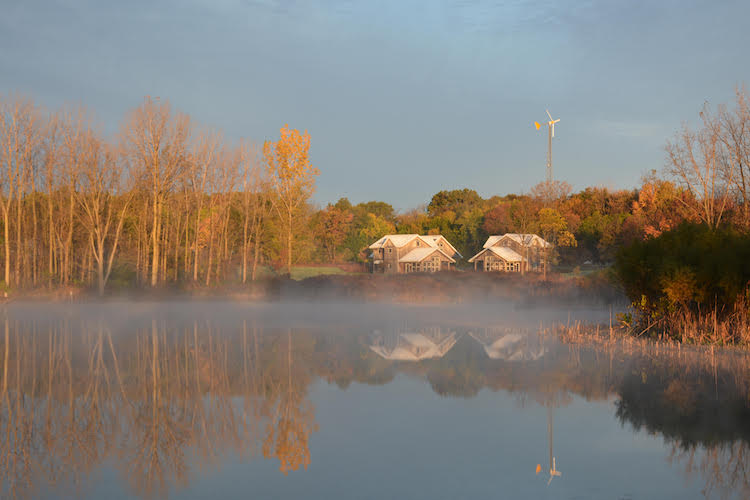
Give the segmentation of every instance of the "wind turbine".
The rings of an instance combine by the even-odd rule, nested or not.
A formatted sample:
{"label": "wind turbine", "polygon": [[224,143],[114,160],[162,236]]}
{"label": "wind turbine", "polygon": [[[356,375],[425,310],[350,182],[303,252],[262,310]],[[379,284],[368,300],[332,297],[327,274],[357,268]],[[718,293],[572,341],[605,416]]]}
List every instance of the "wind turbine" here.
{"label": "wind turbine", "polygon": [[[551,115],[548,110],[545,110],[550,120],[547,122],[548,130],[548,141],[547,164],[547,170],[546,174],[547,178],[547,182],[551,183],[553,179],[552,168],[552,138],[554,138],[554,130],[555,124],[561,120],[559,119],[553,119]],[[535,121],[534,123],[537,130],[541,128],[542,124]]]}

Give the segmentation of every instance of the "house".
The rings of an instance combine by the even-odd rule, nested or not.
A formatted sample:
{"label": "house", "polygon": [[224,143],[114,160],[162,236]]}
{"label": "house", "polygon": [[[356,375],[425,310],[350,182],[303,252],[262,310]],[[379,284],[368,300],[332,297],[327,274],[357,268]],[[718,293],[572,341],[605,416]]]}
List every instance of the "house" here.
{"label": "house", "polygon": [[506,233],[506,234],[489,236],[481,251],[467,261],[473,263],[475,270],[488,271],[518,272],[541,269],[545,260],[547,250],[551,248],[551,244],[535,234]]}
{"label": "house", "polygon": [[368,247],[371,251],[370,260],[372,272],[397,273],[424,272],[433,272],[452,269],[456,262],[456,258],[462,258],[461,254],[442,235],[397,234],[384,236]]}
{"label": "house", "polygon": [[456,332],[448,331],[438,328],[432,328],[419,331],[396,331],[387,336],[376,330],[371,337],[369,348],[384,359],[402,361],[419,361],[427,359],[435,359],[443,357],[455,344],[457,340]]}

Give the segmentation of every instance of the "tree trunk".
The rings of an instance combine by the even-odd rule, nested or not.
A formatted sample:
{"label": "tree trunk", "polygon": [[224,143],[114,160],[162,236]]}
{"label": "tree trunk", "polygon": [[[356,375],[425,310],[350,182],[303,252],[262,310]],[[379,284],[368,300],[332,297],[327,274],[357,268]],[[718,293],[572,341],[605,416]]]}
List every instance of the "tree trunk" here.
{"label": "tree trunk", "polygon": [[255,281],[256,277],[257,267],[259,260],[260,251],[261,247],[260,242],[260,224],[259,221],[255,229],[254,244],[254,253],[252,271],[251,276],[251,280]]}
{"label": "tree trunk", "polygon": [[4,233],[4,247],[5,251],[4,260],[4,277],[5,285],[9,287],[11,285],[10,280],[10,243],[9,220],[8,208],[6,204],[3,207]]}
{"label": "tree trunk", "polygon": [[243,246],[242,269],[242,283],[245,284],[247,279],[247,264],[248,242],[248,218],[246,212],[243,228]]}
{"label": "tree trunk", "polygon": [[287,244],[287,270],[289,277],[291,277],[292,263],[292,238],[293,234],[292,227],[292,212],[291,208],[288,212],[288,221]]}
{"label": "tree trunk", "polygon": [[52,284],[53,278],[55,271],[55,243],[53,217],[53,205],[52,201],[53,191],[50,183],[48,194],[48,221],[49,253],[48,252],[49,263],[48,270],[49,274],[48,281],[50,287]]}
{"label": "tree trunk", "polygon": [[16,251],[14,273],[14,281],[16,286],[21,286],[21,259],[24,254],[22,246],[21,230],[23,225],[22,222],[22,197],[23,195],[21,190],[19,190],[16,205]]}
{"label": "tree trunk", "polygon": [[158,284],[159,258],[160,236],[160,223],[161,201],[160,196],[156,195],[154,202],[152,238],[152,258],[151,281],[151,286],[154,287]]}
{"label": "tree trunk", "polygon": [[31,245],[32,253],[32,283],[35,287],[38,282],[38,275],[37,262],[38,264],[37,237],[38,233],[37,228],[38,221],[35,194],[35,185],[32,180],[32,194],[34,195],[32,198],[32,241]]}

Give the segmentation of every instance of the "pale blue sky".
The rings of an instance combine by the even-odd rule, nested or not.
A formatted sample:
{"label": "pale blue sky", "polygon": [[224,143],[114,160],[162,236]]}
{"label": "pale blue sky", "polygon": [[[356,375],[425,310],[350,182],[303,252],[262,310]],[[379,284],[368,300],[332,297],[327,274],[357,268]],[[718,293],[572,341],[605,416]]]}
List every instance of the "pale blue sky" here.
{"label": "pale blue sky", "polygon": [[0,92],[23,91],[49,107],[81,102],[94,110],[113,132],[127,109],[137,106],[144,95],[162,96],[206,125],[221,128],[230,137],[247,137],[259,142],[276,138],[283,123],[312,133],[312,160],[321,171],[315,200],[323,204],[347,195],[352,201],[384,200],[403,210],[427,202],[437,190],[470,187],[485,196],[525,191],[545,176],[546,134],[534,130],[533,121],[545,118],[545,107],[560,119],[554,146],[555,177],[570,182],[577,190],[588,185],[635,187],[644,172],[664,165],[663,144],[684,121],[694,121],[703,102],[729,102],[737,84],[750,83],[749,1],[503,1],[289,1],[270,0],[72,1],[0,0]]}

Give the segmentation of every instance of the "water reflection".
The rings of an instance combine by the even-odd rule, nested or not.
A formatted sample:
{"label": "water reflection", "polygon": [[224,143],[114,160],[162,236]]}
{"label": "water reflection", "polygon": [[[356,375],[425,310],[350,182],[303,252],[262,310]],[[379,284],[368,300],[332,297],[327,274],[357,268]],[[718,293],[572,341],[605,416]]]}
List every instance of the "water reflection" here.
{"label": "water reflection", "polygon": [[522,332],[509,328],[487,328],[474,332],[470,332],[470,336],[481,344],[489,358],[498,360],[511,361],[525,361],[536,360],[542,357],[546,352],[546,348],[539,341],[537,337],[528,332]]}
{"label": "water reflection", "polygon": [[428,359],[442,358],[456,343],[457,339],[456,332],[443,329],[438,327],[423,328],[419,331],[409,331],[398,328],[386,334],[378,330],[374,332],[369,346],[371,350],[386,360],[410,361],[418,361]]}
{"label": "water reflection", "polygon": [[548,408],[548,482],[561,475],[554,452],[554,409],[568,405],[573,395],[603,401],[615,396],[615,414],[623,425],[663,437],[669,446],[668,457],[689,474],[700,474],[709,493],[750,495],[750,385],[750,365],[743,355],[708,356],[683,350],[672,352],[628,351],[619,346],[592,347],[562,342],[553,337],[505,328],[484,329],[411,324],[371,331],[356,325],[320,328],[278,325],[266,329],[251,320],[175,322],[161,318],[115,325],[102,319],[87,322],[66,317],[47,320],[5,320],[2,324],[0,416],[0,477],[3,497],[33,497],[40,487],[85,488],[87,479],[103,463],[112,464],[138,497],[159,497],[188,484],[194,476],[232,457],[274,459],[283,474],[308,467],[315,456],[309,442],[318,428],[315,410],[308,393],[318,379],[346,388],[353,382],[383,386],[400,373],[426,380],[438,395],[473,398],[480,390],[505,391],[516,396],[519,405],[538,404]]}

